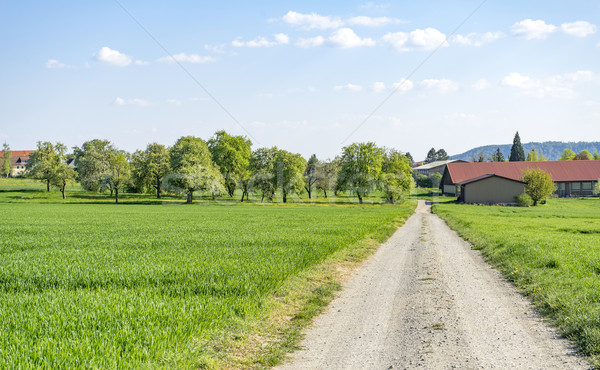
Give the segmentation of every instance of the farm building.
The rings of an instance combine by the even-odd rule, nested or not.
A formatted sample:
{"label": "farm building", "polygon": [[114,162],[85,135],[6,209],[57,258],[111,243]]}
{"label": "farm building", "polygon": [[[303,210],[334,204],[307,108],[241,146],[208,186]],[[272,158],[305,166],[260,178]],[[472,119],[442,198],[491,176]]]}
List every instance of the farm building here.
{"label": "farm building", "polygon": [[[10,160],[10,176],[13,177],[17,176],[25,172],[27,163],[29,159],[29,155],[34,151],[32,150],[21,150],[19,151],[10,151],[11,155]],[[3,152],[0,152],[0,159],[3,155]]]}
{"label": "farm building", "polygon": [[434,173],[438,173],[443,174],[445,168],[448,163],[452,163],[459,162],[463,163],[466,161],[460,160],[447,160],[445,161],[436,161],[425,164],[414,168],[413,170],[417,171],[418,173],[426,175],[430,175]]}
{"label": "farm building", "polygon": [[[487,174],[459,183],[460,187],[460,200],[469,203],[490,203],[494,204],[501,203],[513,203],[516,196],[525,192],[525,184],[521,181],[493,174]],[[495,189],[492,191],[489,189]]]}
{"label": "farm building", "polygon": [[[555,194],[560,197],[581,196],[591,196],[594,185],[600,177],[600,160],[580,160],[578,161],[551,161],[529,162],[483,162],[449,163],[446,167],[440,185],[442,192],[447,195],[459,195],[465,184],[468,193],[468,188],[474,188],[470,185],[488,175],[488,180],[482,182],[475,187],[485,187],[488,201],[482,201],[479,203],[493,203],[497,193],[503,191],[502,187],[508,184],[507,180],[519,182],[524,170],[528,169],[539,168],[549,173],[556,185]],[[490,175],[495,175],[496,179],[490,180]],[[477,194],[482,194],[483,190],[479,189]],[[510,188],[517,189],[512,184]]]}

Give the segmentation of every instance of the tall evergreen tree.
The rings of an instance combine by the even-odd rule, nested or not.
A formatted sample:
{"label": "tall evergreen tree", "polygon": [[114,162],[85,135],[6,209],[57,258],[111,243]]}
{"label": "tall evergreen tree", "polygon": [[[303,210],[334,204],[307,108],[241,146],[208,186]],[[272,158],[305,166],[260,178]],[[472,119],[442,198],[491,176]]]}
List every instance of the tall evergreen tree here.
{"label": "tall evergreen tree", "polygon": [[514,138],[512,147],[511,148],[511,153],[509,159],[509,161],[513,162],[514,161],[525,161],[525,156],[524,151],[522,147],[520,137],[518,131],[517,131]]}
{"label": "tall evergreen tree", "polygon": [[424,161],[428,163],[433,162],[437,160],[436,158],[437,153],[435,149],[435,148],[432,147],[427,154],[426,160]]}
{"label": "tall evergreen tree", "polygon": [[499,147],[498,147],[496,151],[494,153],[491,158],[493,162],[504,162],[505,160],[504,156]]}

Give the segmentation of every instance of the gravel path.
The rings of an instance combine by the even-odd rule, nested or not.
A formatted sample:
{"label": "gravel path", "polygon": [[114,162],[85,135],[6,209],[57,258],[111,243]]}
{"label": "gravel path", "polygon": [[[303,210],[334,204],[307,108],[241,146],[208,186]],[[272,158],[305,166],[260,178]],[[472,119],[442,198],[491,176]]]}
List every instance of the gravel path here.
{"label": "gravel path", "polygon": [[366,263],[346,284],[341,293],[307,331],[301,347],[281,369],[396,369],[413,368],[436,369],[476,369],[483,368],[512,369],[590,369],[590,364],[574,353],[573,347],[554,332],[532,309],[528,301],[522,296],[495,270],[489,267],[475,251],[439,218],[431,213],[424,201],[420,201],[416,212]]}

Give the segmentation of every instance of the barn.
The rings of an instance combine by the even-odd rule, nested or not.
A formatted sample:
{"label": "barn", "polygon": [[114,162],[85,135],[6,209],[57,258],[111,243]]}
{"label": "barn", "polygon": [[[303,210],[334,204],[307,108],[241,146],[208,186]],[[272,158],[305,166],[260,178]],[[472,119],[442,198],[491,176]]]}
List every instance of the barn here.
{"label": "barn", "polygon": [[[480,203],[491,203],[503,192],[505,187],[509,187],[514,190],[518,186],[506,181],[519,182],[524,170],[538,168],[550,173],[556,186],[555,195],[559,197],[588,196],[593,195],[593,187],[600,177],[600,160],[581,160],[577,161],[551,161],[529,162],[483,162],[447,163],[440,185],[441,192],[446,195],[459,196],[462,190],[474,189],[482,200],[488,199],[490,201],[480,201]],[[487,194],[484,198],[483,191]],[[478,183],[473,187],[473,183]]]}
{"label": "barn", "polygon": [[516,196],[525,192],[525,183],[521,181],[493,174],[487,174],[459,183],[461,190],[459,200],[468,203],[496,204],[501,203],[514,203]]}

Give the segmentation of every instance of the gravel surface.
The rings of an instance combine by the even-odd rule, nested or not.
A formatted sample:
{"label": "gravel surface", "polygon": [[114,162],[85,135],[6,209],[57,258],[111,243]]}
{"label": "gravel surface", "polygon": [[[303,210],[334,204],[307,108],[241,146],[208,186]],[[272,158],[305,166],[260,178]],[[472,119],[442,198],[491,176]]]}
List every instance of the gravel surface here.
{"label": "gravel surface", "polygon": [[347,282],[341,293],[307,331],[300,349],[280,369],[404,369],[409,368],[438,369],[489,369],[585,369],[591,367],[567,341],[563,340],[535,313],[527,299],[520,295],[502,276],[483,261],[479,252],[475,251],[439,218],[431,213],[424,201],[420,201],[416,212]]}

